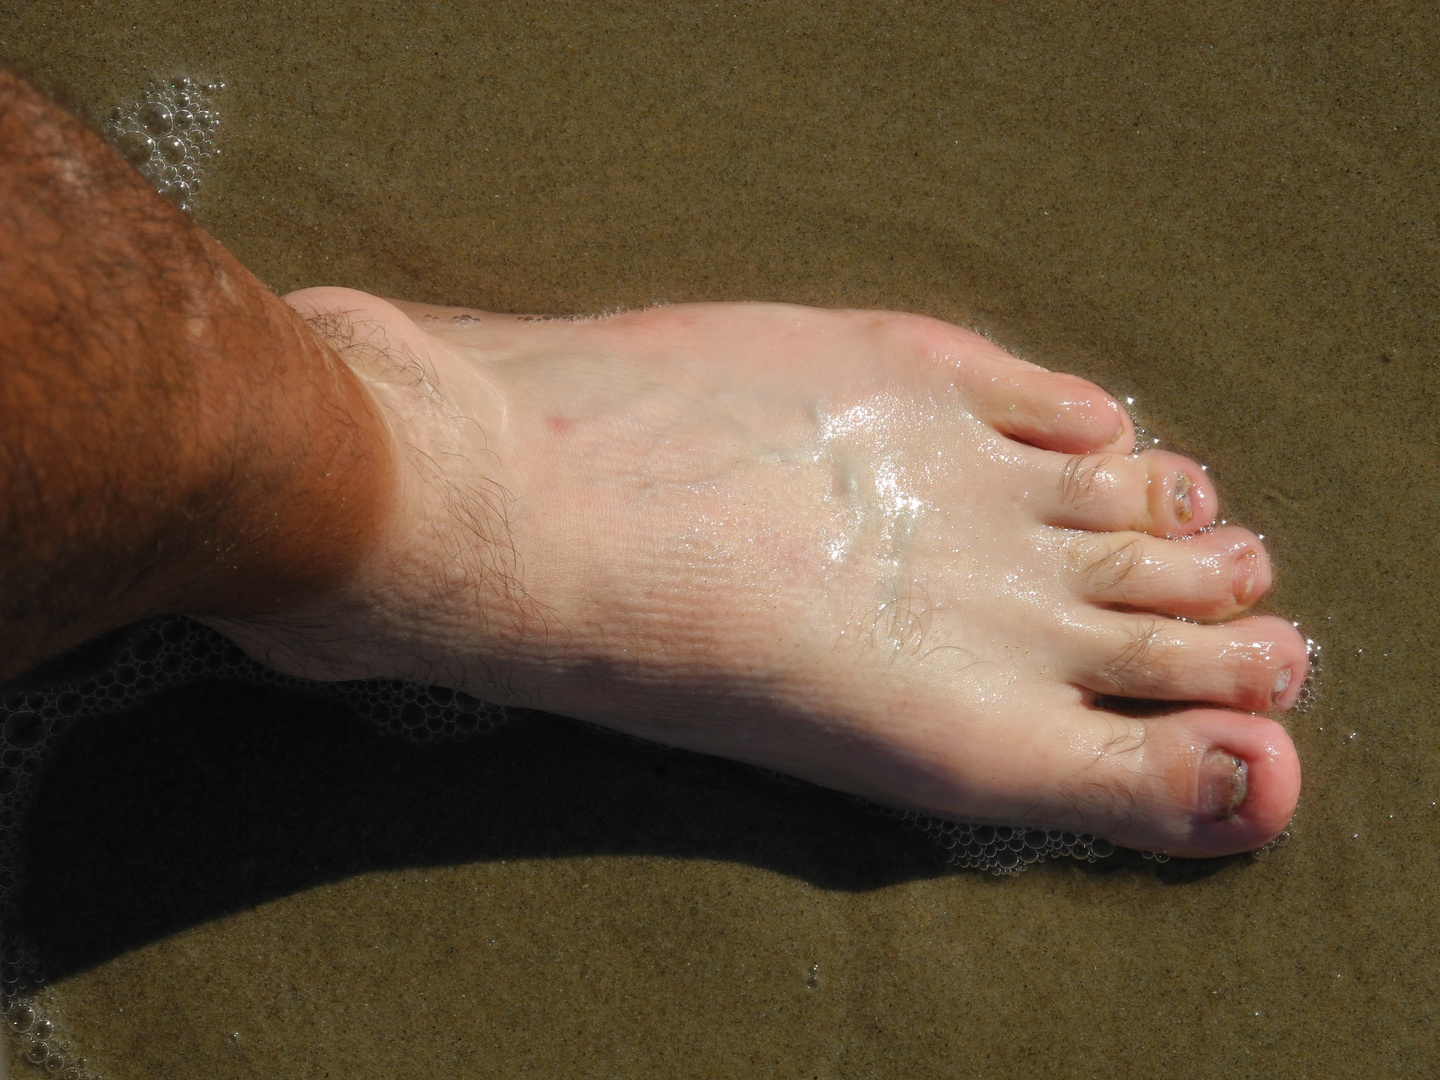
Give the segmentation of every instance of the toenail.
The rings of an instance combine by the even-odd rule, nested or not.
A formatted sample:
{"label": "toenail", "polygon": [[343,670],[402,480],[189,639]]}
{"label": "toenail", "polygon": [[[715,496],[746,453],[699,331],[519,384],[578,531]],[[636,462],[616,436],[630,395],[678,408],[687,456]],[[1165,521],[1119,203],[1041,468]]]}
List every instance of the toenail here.
{"label": "toenail", "polygon": [[1193,513],[1190,495],[1193,483],[1188,474],[1182,473],[1178,475],[1173,496],[1176,516],[1179,521],[1183,523],[1191,520]]}
{"label": "toenail", "polygon": [[1111,410],[1117,419],[1117,427],[1113,436],[1107,445],[1112,445],[1122,440],[1126,434],[1125,417],[1119,402],[1112,398],[1107,400],[1106,404]]}
{"label": "toenail", "polygon": [[1249,603],[1255,587],[1259,568],[1259,557],[1255,551],[1246,551],[1237,559],[1234,567],[1233,594],[1236,601],[1242,604]]}
{"label": "toenail", "polygon": [[1225,750],[1211,749],[1202,759],[1200,771],[1200,805],[1207,812],[1220,819],[1232,817],[1245,801],[1248,794],[1248,765],[1244,760]]}
{"label": "toenail", "polygon": [[1281,696],[1289,686],[1292,676],[1292,672],[1291,668],[1287,667],[1280,670],[1276,677],[1272,696],[1272,700],[1278,701]]}

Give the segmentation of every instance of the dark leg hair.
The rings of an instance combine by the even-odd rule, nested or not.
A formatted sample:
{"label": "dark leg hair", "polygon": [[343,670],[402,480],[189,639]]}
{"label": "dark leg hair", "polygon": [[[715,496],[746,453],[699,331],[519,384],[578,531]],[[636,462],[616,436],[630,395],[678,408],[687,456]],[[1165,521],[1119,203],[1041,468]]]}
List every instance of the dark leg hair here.
{"label": "dark leg hair", "polygon": [[0,679],[94,634],[150,614],[176,610],[222,616],[273,612],[342,583],[375,537],[394,489],[388,436],[374,402],[331,347],[203,230],[156,193],[95,134],[15,75],[0,72]]}

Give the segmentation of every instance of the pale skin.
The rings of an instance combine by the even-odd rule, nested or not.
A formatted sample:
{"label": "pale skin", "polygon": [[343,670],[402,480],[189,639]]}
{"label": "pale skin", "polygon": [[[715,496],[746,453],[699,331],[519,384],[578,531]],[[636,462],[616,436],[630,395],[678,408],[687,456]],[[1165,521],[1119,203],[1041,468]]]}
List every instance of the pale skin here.
{"label": "pale skin", "polygon": [[[1163,451],[1135,455],[1129,418],[1098,387],[1024,364],[971,332],[917,316],[762,305],[684,305],[583,321],[533,319],[383,300],[344,289],[309,289],[286,300],[335,340],[382,408],[394,441],[401,497],[382,538],[347,589],[279,622],[217,624],[268,663],[318,679],[385,674],[461,688],[483,698],[581,717],[666,743],[737,758],[868,797],[956,818],[1097,832],[1128,846],[1205,856],[1263,845],[1289,822],[1300,782],[1294,748],[1278,723],[1250,713],[1291,707],[1306,677],[1306,646],[1291,624],[1272,616],[1201,625],[1238,616],[1269,587],[1270,569],[1259,538],[1238,527],[1213,528],[1218,498],[1196,463]],[[1096,707],[1099,694],[1206,703],[1144,720]]]}
{"label": "pale skin", "polygon": [[[347,289],[308,289],[279,300],[80,126],[11,76],[0,76],[0,563],[0,674],[14,673],[92,633],[161,611],[186,611],[216,625],[268,664],[314,678],[387,676],[451,686],[491,701],[570,714],[663,742],[740,759],[884,802],[957,818],[1094,832],[1127,846],[1203,857],[1257,848],[1286,827],[1299,794],[1299,762],[1282,726],[1261,714],[1292,707],[1308,672],[1304,640],[1287,621],[1243,614],[1269,588],[1271,571],[1260,539],[1238,527],[1214,528],[1219,500],[1203,469],[1173,453],[1136,453],[1129,417],[1097,386],[1025,364],[969,331],[918,316],[763,305],[681,305],[587,320],[548,320],[388,301]],[[1175,702],[1163,716],[1115,709],[1119,697]]]}

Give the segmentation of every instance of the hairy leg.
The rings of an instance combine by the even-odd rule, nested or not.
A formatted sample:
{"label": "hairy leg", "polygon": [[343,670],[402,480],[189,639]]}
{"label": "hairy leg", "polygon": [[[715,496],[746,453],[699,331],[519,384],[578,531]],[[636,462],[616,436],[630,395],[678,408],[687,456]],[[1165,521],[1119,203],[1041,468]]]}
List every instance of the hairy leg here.
{"label": "hairy leg", "polygon": [[[1298,795],[1299,767],[1284,729],[1254,712],[1290,707],[1306,675],[1306,647],[1289,623],[1270,617],[1204,625],[1239,615],[1269,587],[1269,566],[1260,540],[1240,528],[1214,529],[1216,495],[1198,465],[1170,453],[1131,454],[1133,435],[1112,400],[1092,385],[1025,365],[971,333],[922,317],[761,305],[682,305],[593,320],[544,320],[388,302],[349,290],[312,289],[287,298],[339,346],[381,404],[394,438],[400,494],[384,538],[345,588],[279,617],[217,623],[269,663],[317,678],[388,675],[453,686],[493,701],[557,710],[665,742],[753,762],[883,801],[959,818],[1093,831],[1127,845],[1201,856],[1258,847],[1286,825]],[[1168,715],[1137,716],[1109,707],[1120,697],[1176,701]]]}
{"label": "hairy leg", "polygon": [[[206,616],[273,663],[318,678],[381,674],[451,685],[497,701],[559,710],[666,741],[762,764],[885,801],[965,818],[1089,829],[1132,845],[1203,855],[1259,845],[1285,825],[1298,793],[1298,763],[1282,728],[1244,711],[1289,707],[1305,675],[1304,642],[1280,619],[1242,620],[1216,627],[1175,620],[1234,617],[1269,584],[1263,547],[1243,530],[1208,531],[1216,502],[1203,472],[1173,455],[1133,455],[1126,418],[1097,388],[1020,364],[972,335],[929,319],[755,305],[677,307],[588,322],[547,322],[386,302],[343,290],[314,290],[291,298],[318,334],[74,121],[15,79],[0,75],[0,675],[13,673],[103,628],[169,609]],[[1106,709],[1107,694],[1207,704],[1143,719]]]}
{"label": "hairy leg", "polygon": [[215,241],[155,192],[93,133],[18,78],[0,71],[0,550],[0,677],[9,676],[101,630],[165,610],[247,614],[281,609],[348,578],[389,510],[393,484],[387,437],[372,400],[337,355]]}

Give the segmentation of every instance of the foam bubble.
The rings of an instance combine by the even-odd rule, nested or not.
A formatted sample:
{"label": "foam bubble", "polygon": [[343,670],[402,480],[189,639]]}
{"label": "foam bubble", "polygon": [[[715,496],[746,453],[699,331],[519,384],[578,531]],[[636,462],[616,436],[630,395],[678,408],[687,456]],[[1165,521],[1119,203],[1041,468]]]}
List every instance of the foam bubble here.
{"label": "foam bubble", "polygon": [[877,807],[875,811],[899,820],[923,833],[941,849],[949,863],[958,867],[987,871],[998,876],[1016,873],[1039,861],[1067,857],[1093,863],[1114,853],[1115,845],[1109,841],[1088,834],[1065,831],[955,822],[931,817],[914,811]]}
{"label": "foam bubble", "polygon": [[167,135],[174,126],[174,114],[167,104],[160,101],[146,101],[137,112],[137,119],[140,125],[149,135],[157,137]]}
{"label": "foam bubble", "polygon": [[150,180],[157,190],[189,213],[195,193],[200,188],[200,173],[217,152],[211,139],[219,122],[219,114],[213,110],[211,97],[225,86],[217,82],[200,83],[187,76],[150,82],[138,100],[126,106],[117,105],[108,110],[101,132],[122,157]]}
{"label": "foam bubble", "polygon": [[154,153],[156,145],[153,139],[143,131],[127,130],[119,134],[113,142],[122,157],[130,163],[138,167],[148,163]]}
{"label": "foam bubble", "polygon": [[[45,760],[62,733],[74,722],[127,711],[162,690],[217,677],[332,697],[381,731],[416,742],[465,740],[489,732],[504,722],[505,711],[456,690],[383,680],[317,684],[274,672],[252,660],[216,631],[181,616],[168,616],[138,624],[116,635],[109,659],[96,669],[76,673],[40,688],[10,693],[0,700],[0,927],[12,926],[17,884],[15,870],[21,822]],[[871,809],[920,830],[941,848],[950,864],[1003,875],[1015,873],[1040,860],[1065,856],[1092,861],[1114,852],[1113,844],[1084,834],[947,821],[872,805]],[[16,1055],[52,1073],[94,1079],[64,1039],[62,1018],[52,1016],[43,1002],[42,971],[30,944],[7,934],[0,944],[0,1000]]]}
{"label": "foam bubble", "polygon": [[[166,617],[135,625],[122,633],[108,661],[100,668],[33,690],[11,693],[0,699],[0,890],[0,927],[10,927],[16,888],[15,867],[23,809],[36,790],[36,780],[59,735],[76,719],[92,719],[128,710],[162,690],[206,679],[221,677],[331,696],[380,730],[415,741],[462,740],[491,731],[503,721],[504,710],[453,690],[422,687],[390,680],[338,683],[311,683],[265,669],[216,632],[184,617]],[[60,1019],[50,1016],[38,997],[43,989],[40,967],[28,942],[7,935],[0,947],[0,998],[16,1055],[50,1073],[89,1077],[83,1060],[74,1056],[65,1042],[57,1042]]]}
{"label": "foam bubble", "polygon": [[157,149],[160,155],[171,165],[178,165],[184,162],[187,154],[187,147],[181,138],[175,135],[169,135],[159,140],[157,144]]}

